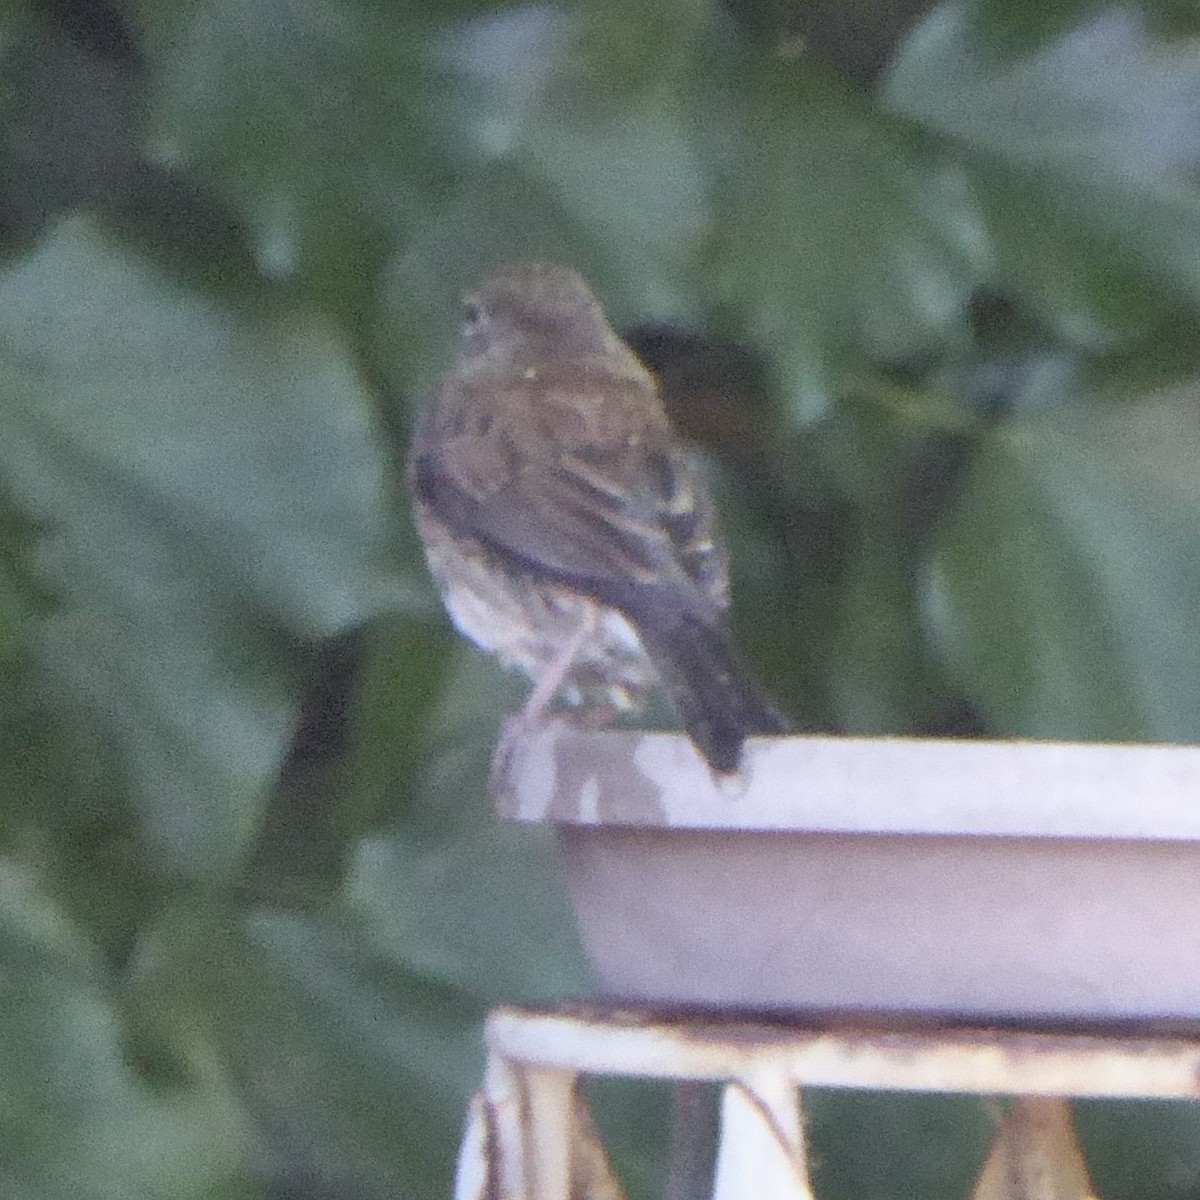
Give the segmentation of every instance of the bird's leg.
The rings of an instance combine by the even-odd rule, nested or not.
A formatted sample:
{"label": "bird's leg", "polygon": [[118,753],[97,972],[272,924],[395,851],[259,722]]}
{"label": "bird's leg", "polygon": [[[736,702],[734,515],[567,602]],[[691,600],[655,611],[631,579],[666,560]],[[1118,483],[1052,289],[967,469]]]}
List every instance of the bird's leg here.
{"label": "bird's leg", "polygon": [[585,604],[578,625],[542,671],[520,712],[504,721],[496,748],[491,761],[490,775],[496,781],[506,768],[514,743],[534,730],[542,721],[549,706],[565,679],[579,652],[595,628],[595,610],[591,604]]}
{"label": "bird's leg", "polygon": [[577,627],[540,675],[519,715],[533,726],[542,718],[565,679],[579,652],[595,628],[595,608],[590,604],[585,604]]}

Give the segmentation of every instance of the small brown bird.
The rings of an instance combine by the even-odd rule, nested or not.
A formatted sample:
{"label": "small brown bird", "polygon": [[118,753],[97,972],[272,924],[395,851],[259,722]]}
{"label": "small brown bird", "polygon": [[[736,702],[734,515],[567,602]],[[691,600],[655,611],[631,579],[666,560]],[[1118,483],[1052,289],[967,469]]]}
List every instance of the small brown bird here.
{"label": "small brown bird", "polygon": [[502,270],[468,297],[458,361],[420,418],[409,462],[417,519],[431,569],[459,632],[529,675],[535,686],[516,724],[521,729],[539,720],[556,697],[596,714],[637,708],[654,686],[666,687],[694,744],[715,772],[736,772],[747,735],[785,733],[785,723],[754,687],[732,643],[724,617],[729,599],[727,556],[717,531],[713,506],[696,457],[671,430],[652,377],[611,328],[597,300],[575,271],[531,263]]}

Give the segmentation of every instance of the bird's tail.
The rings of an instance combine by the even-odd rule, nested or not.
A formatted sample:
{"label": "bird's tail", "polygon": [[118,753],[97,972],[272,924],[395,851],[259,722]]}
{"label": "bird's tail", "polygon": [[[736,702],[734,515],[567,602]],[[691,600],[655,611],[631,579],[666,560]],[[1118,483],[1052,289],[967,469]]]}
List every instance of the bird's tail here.
{"label": "bird's tail", "polygon": [[719,773],[729,774],[738,771],[744,739],[749,736],[788,733],[788,724],[759,691],[725,627],[691,613],[669,615],[637,613],[637,625],[642,641],[681,717],[685,729],[709,765]]}

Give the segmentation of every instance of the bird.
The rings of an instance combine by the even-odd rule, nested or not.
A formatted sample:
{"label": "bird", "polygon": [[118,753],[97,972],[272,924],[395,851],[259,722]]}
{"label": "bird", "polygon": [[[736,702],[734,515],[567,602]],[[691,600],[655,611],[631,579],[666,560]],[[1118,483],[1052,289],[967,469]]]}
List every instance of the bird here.
{"label": "bird", "polygon": [[786,734],[789,725],[760,691],[735,647],[728,621],[730,594],[728,555],[699,452],[679,438],[667,418],[655,380],[613,329],[601,305],[580,275],[568,267],[535,262],[502,267],[466,296],[456,361],[418,415],[407,465],[416,523],[430,569],[455,627],[475,644],[528,675],[533,686],[521,713],[505,725],[501,748],[561,706],[600,721],[643,706],[655,688],[665,690],[694,746],[717,777],[737,775],[747,736]]}

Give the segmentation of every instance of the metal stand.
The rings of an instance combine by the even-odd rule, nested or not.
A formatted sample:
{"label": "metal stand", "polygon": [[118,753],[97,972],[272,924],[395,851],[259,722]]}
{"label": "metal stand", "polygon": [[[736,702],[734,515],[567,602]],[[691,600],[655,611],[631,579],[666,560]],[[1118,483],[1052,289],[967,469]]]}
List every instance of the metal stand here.
{"label": "metal stand", "polygon": [[1016,1096],[999,1121],[998,1133],[973,1194],[975,1200],[1090,1200],[1093,1194],[1073,1130],[1068,1097],[1193,1098],[1200,1094],[1200,1038],[979,1029],[853,1027],[813,1029],[716,1017],[686,1018],[595,1005],[554,1011],[501,1008],[487,1022],[488,1067],[484,1086],[473,1099],[458,1165],[456,1200],[617,1200],[622,1195],[577,1088],[579,1074],[724,1081],[720,1139],[713,1200],[814,1200],[807,1167],[799,1089],[807,1085]]}

